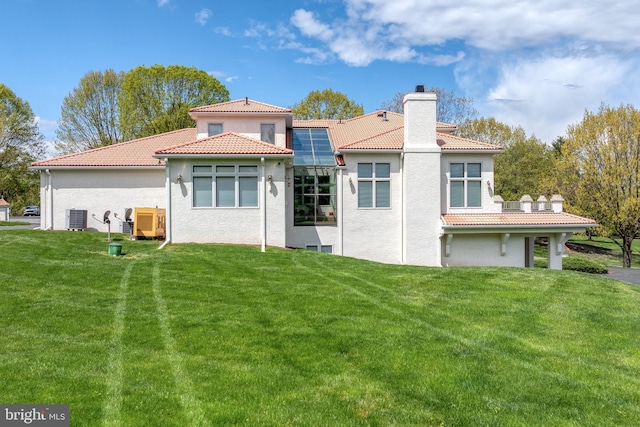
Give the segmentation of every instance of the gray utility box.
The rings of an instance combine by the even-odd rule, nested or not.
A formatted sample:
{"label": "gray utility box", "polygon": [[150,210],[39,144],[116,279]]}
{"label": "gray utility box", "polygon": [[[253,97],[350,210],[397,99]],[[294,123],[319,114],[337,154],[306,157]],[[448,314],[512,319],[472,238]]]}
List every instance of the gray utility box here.
{"label": "gray utility box", "polygon": [[66,210],[66,230],[83,230],[87,228],[87,210],[76,210],[72,209],[70,210]]}

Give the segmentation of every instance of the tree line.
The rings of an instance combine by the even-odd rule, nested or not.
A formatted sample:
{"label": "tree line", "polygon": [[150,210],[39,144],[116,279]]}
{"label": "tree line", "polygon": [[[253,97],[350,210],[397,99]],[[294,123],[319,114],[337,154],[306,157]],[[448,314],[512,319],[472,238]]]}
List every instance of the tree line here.
{"label": "tree line", "polygon": [[[567,211],[593,218],[599,223],[598,233],[612,238],[623,250],[623,266],[629,267],[631,262],[631,242],[640,236],[640,112],[630,105],[610,107],[603,104],[597,112],[585,111],[582,122],[569,126],[566,134],[548,144],[525,132],[521,126],[510,126],[491,118],[479,117],[471,98],[459,97],[455,92],[437,88],[430,88],[438,97],[436,117],[439,122],[457,124],[457,136],[502,146],[503,152],[495,156],[495,193],[507,200],[519,200],[525,193],[534,197],[562,194]],[[188,67],[155,65],[150,67],[141,66],[124,73],[111,70],[88,72],[64,99],[54,145],[59,154],[66,154],[193,126],[194,122],[188,114],[189,108],[229,101],[229,91],[216,78],[203,71]],[[28,103],[15,95],[9,88],[0,83],[0,195],[16,206],[35,204],[38,198],[38,176],[27,171],[30,162],[41,158],[45,151],[43,140]],[[295,119],[346,119],[364,114],[364,107],[342,93],[327,89],[312,92],[291,107]],[[405,92],[398,92],[391,99],[381,103],[380,109],[400,113]]]}

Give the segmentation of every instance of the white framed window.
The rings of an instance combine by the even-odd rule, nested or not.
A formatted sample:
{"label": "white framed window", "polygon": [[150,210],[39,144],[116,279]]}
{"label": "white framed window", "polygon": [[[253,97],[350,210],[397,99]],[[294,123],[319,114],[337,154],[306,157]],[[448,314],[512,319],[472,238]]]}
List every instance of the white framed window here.
{"label": "white framed window", "polygon": [[223,124],[221,123],[209,123],[208,126],[208,136],[210,137],[219,134],[223,133]]}
{"label": "white framed window", "polygon": [[450,163],[450,207],[481,207],[481,185],[482,181],[481,174],[481,163]]}
{"label": "white framed window", "polygon": [[307,225],[336,225],[336,172],[335,168],[328,167],[304,166],[295,166],[294,171],[294,225],[298,226]]}
{"label": "white framed window", "polygon": [[258,207],[258,165],[193,165],[193,208],[204,207],[229,208],[248,207]]}
{"label": "white framed window", "polygon": [[358,208],[390,208],[390,185],[391,181],[390,172],[390,163],[358,163]]}
{"label": "white framed window", "polygon": [[306,245],[304,249],[314,251],[332,254],[333,250],[332,245]]}
{"label": "white framed window", "polygon": [[260,137],[261,141],[273,144],[275,144],[275,124],[271,123],[267,123],[269,124],[261,124],[260,127]]}

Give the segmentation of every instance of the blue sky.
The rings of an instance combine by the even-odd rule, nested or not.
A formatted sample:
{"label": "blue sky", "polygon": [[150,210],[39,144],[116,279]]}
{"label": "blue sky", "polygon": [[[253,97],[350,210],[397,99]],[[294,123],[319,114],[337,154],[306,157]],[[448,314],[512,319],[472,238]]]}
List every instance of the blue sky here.
{"label": "blue sky", "polygon": [[123,72],[137,66],[159,64],[193,66],[213,74],[230,90],[231,99],[247,97],[287,108],[305,97],[310,91],[331,88],[364,105],[366,113],[375,110],[398,91],[412,91],[416,84],[453,90],[460,96],[472,97],[481,115],[513,125],[520,125],[546,142],[564,134],[568,125],[580,122],[585,109],[596,110],[602,102],[615,106],[627,102],[640,109],[640,9],[635,0],[620,0],[609,5],[600,0],[539,0],[535,1],[491,0],[311,0],[289,1],[279,0],[0,0],[0,81],[29,103],[39,120],[39,127],[49,141],[53,139],[62,101],[88,71],[112,69]]}

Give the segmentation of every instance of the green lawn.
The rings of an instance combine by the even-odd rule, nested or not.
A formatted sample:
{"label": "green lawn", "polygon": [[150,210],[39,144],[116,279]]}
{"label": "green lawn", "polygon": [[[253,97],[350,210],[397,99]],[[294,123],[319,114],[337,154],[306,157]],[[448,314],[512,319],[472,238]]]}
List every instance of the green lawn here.
{"label": "green lawn", "polygon": [[[569,240],[569,245],[577,245],[574,249],[587,253],[592,257],[610,265],[622,267],[622,251],[618,245],[611,241],[611,239],[602,237],[594,237],[590,239],[582,235],[575,235]],[[640,240],[634,240],[631,247],[632,251],[631,262],[631,267],[636,267],[640,266]]]}
{"label": "green lawn", "polygon": [[106,235],[101,233],[0,230],[0,403],[69,403],[72,426],[319,425],[571,426],[640,425],[640,287],[589,274],[541,269],[459,268],[428,268],[386,265],[312,252],[236,246],[208,245],[170,245],[159,251],[157,242],[121,240],[124,256],[109,256]]}

